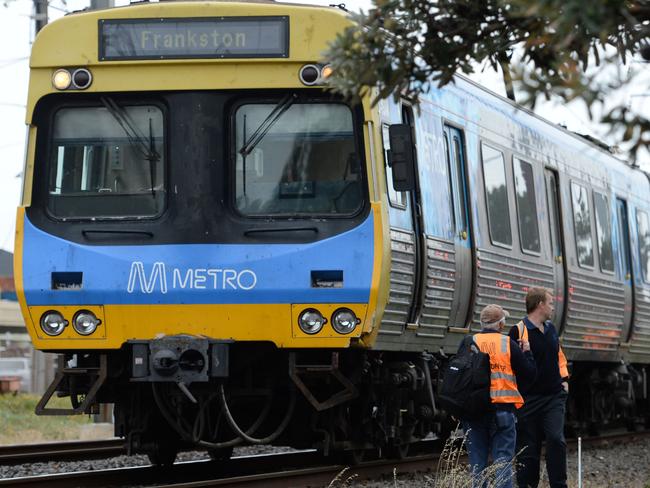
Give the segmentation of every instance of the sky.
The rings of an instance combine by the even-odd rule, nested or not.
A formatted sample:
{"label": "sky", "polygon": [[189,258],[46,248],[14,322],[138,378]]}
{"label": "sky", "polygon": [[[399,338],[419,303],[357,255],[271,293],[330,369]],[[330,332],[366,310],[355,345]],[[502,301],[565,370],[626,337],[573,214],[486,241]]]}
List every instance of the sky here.
{"label": "sky", "polygon": [[[29,74],[28,61],[32,41],[34,36],[33,0],[0,0],[0,249],[13,252],[16,208],[20,202],[21,180],[25,154],[25,107]],[[590,122],[586,112],[580,103],[569,105],[558,103],[543,103],[535,109],[537,113],[552,122],[564,125],[571,130],[613,142],[605,127]],[[650,113],[650,94],[646,93],[650,82],[650,72],[645,65],[633,62],[622,71],[638,70],[642,73],[641,78],[628,89],[609,98],[611,103],[622,101],[645,113]],[[49,14],[50,22],[62,16],[67,12],[82,9],[90,5],[90,0],[50,0]],[[477,66],[477,72],[472,78],[493,91],[505,96],[502,78],[489,67]],[[371,8],[370,0],[343,0],[350,11]],[[321,5],[342,2],[334,1],[302,0],[298,3]],[[641,168],[650,171],[650,157],[640,160]],[[117,6],[129,4],[128,0],[115,0]]]}

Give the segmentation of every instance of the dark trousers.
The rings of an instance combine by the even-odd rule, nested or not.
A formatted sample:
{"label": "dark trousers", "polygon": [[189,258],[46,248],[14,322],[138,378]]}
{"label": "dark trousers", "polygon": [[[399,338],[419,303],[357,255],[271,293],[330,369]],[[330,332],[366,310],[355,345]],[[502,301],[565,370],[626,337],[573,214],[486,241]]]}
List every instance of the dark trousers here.
{"label": "dark trousers", "polygon": [[550,488],[567,488],[566,444],[564,433],[564,425],[567,394],[563,391],[557,394],[545,396],[532,395],[525,398],[525,405],[518,411],[517,438],[517,481],[520,488],[537,488],[540,475],[540,462],[542,441],[546,440],[546,465]]}

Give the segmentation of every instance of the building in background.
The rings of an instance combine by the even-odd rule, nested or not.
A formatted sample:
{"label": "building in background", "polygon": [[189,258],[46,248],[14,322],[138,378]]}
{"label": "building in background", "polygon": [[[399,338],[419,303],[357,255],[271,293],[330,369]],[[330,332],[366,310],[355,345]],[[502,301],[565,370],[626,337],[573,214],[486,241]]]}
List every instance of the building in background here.
{"label": "building in background", "polygon": [[31,381],[30,390],[34,393],[42,393],[53,379],[54,373],[54,355],[34,350],[26,328],[16,296],[13,273],[13,254],[0,249],[0,357],[9,358],[28,358],[31,370]]}

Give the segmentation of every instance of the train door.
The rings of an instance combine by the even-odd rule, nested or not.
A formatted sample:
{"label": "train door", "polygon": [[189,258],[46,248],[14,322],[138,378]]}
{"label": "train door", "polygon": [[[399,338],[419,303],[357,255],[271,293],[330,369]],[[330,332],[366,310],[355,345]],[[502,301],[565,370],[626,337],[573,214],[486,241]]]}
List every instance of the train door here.
{"label": "train door", "polygon": [[[419,297],[421,269],[421,256],[422,248],[420,236],[421,232],[420,215],[417,189],[412,191],[398,191],[393,188],[393,173],[389,161],[388,153],[391,149],[390,143],[389,124],[382,124],[382,140],[383,144],[389,204],[390,235],[391,249],[391,266],[389,298],[383,315],[380,335],[397,336],[402,334],[406,326],[414,322],[419,304]],[[413,117],[410,107],[404,106],[402,112],[402,123],[407,124],[413,127]]]}
{"label": "train door", "polygon": [[466,165],[465,148],[462,130],[445,124],[444,129],[444,140],[450,180],[455,229],[454,246],[455,270],[455,284],[452,308],[449,323],[451,327],[460,327],[465,328],[468,324],[473,286],[473,264],[471,226],[469,216],[468,191],[466,173]]}
{"label": "train door", "polygon": [[624,307],[623,322],[621,334],[621,342],[627,342],[630,340],[631,326],[633,318],[634,302],[634,282],[632,272],[630,240],[627,205],[626,200],[616,197],[618,232],[619,244],[618,248],[619,256],[619,261],[622,265],[622,269],[624,286]]}
{"label": "train door", "polygon": [[562,233],[562,226],[559,195],[558,175],[556,171],[546,167],[545,174],[547,209],[548,220],[550,232],[549,232],[551,248],[553,258],[555,301],[555,315],[552,320],[558,328],[562,327],[563,321],[566,313],[567,301],[566,278],[566,270],[564,261],[564,241]]}

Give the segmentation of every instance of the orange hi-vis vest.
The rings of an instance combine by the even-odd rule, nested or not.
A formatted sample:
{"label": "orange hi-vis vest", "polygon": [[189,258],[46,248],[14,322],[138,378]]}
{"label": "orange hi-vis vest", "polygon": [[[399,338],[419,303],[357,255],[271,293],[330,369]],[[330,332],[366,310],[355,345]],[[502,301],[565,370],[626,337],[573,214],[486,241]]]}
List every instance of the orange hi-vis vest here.
{"label": "orange hi-vis vest", "polygon": [[[567,361],[562,349],[561,346],[558,346],[558,363],[560,375],[563,380],[569,377],[569,374],[567,365]],[[517,325],[520,340],[528,342],[528,335],[527,328],[522,320]]]}
{"label": "orange hi-vis vest", "polygon": [[512,369],[511,363],[510,340],[509,336],[503,335],[495,331],[495,333],[476,334],[473,339],[482,352],[489,355],[491,375],[490,393],[491,403],[503,403],[514,404],[516,408],[521,408],[525,402],[518,390],[516,378]]}

